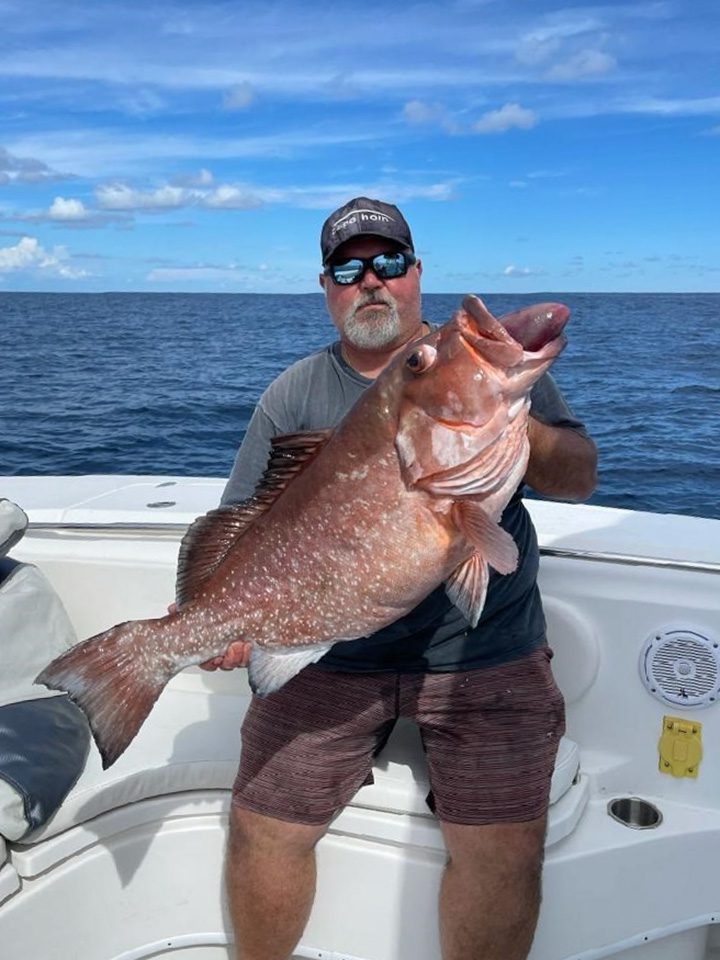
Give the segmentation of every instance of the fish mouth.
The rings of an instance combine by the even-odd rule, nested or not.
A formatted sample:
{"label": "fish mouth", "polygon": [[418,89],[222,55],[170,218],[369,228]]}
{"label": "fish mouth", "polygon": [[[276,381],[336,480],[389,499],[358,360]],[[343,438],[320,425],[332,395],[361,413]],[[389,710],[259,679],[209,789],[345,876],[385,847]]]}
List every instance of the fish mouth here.
{"label": "fish mouth", "polygon": [[499,321],[515,340],[521,343],[526,352],[537,352],[555,340],[564,339],[563,330],[570,317],[570,309],[562,303],[549,302],[534,305],[501,317]]}
{"label": "fish mouth", "polygon": [[464,341],[480,355],[494,362],[509,365],[520,362],[523,354],[560,351],[565,344],[563,330],[570,316],[569,307],[559,303],[541,303],[495,318],[477,296],[468,296],[463,300],[462,308],[458,313],[459,330]]}
{"label": "fish mouth", "polygon": [[521,362],[523,355],[523,347],[489,311],[478,297],[469,296],[464,299],[461,310],[456,314],[458,328],[463,345],[479,360],[488,361],[494,365],[509,367]]}

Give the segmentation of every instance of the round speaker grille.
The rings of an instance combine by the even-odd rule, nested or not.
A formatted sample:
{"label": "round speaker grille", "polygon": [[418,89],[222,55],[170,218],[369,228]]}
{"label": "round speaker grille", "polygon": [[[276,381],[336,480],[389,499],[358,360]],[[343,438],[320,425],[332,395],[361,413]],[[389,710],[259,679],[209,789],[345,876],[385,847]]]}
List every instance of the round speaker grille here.
{"label": "round speaker grille", "polygon": [[693,630],[677,628],[668,628],[650,635],[644,644],[640,659],[640,672],[644,683],[651,694],[663,702],[688,707],[708,707],[720,698],[720,644],[717,640]]}

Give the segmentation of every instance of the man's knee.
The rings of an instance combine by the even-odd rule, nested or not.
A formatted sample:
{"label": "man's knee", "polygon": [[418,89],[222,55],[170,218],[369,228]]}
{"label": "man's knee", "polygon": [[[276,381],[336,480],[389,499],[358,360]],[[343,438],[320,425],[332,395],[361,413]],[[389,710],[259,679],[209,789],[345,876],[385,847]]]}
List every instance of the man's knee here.
{"label": "man's knee", "polygon": [[514,877],[525,877],[529,880],[539,876],[542,869],[546,831],[546,816],[536,820],[524,822],[479,825],[441,824],[450,860],[456,866],[476,874],[489,872],[499,879],[500,875],[506,875],[509,881]]}
{"label": "man's knee", "polygon": [[256,854],[267,856],[301,856],[311,852],[328,829],[329,824],[316,825],[300,824],[266,816],[233,804],[231,808],[230,819],[229,846],[231,855]]}

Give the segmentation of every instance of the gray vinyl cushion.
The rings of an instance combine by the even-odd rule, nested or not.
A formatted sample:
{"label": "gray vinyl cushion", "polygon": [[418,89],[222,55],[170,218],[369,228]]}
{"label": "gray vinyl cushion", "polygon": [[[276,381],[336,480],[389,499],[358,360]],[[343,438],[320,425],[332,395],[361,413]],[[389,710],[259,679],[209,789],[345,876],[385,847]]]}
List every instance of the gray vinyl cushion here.
{"label": "gray vinyl cushion", "polygon": [[55,812],[80,775],[89,749],[89,730],[83,714],[66,696],[8,704],[0,707],[0,833],[10,840],[16,840],[43,825]]}
{"label": "gray vinyl cushion", "polygon": [[22,537],[28,525],[28,517],[20,507],[11,501],[0,497],[0,557],[4,556]]}
{"label": "gray vinyl cushion", "polygon": [[34,683],[34,678],[49,662],[77,642],[76,634],[60,599],[42,572],[35,566],[2,555],[20,540],[27,526],[27,517],[19,507],[7,500],[0,500],[0,837],[16,840],[42,825],[56,810],[83,770],[89,747],[89,730],[83,715],[67,698]]}

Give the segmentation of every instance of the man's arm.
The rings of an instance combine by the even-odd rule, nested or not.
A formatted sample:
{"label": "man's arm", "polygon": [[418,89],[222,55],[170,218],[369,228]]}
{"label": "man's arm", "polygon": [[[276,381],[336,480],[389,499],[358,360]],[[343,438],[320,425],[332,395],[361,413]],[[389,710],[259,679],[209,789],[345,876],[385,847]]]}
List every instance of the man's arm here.
{"label": "man's arm", "polygon": [[260,402],[255,409],[242,442],[236,455],[235,461],[221,499],[223,505],[241,502],[252,495],[267,465],[273,437],[282,432],[266,412]]}
{"label": "man's arm", "polygon": [[585,500],[593,493],[597,484],[597,450],[593,440],[570,427],[550,426],[530,416],[528,423],[528,436],[530,443],[530,457],[524,479],[526,483],[543,496],[578,502]]}

